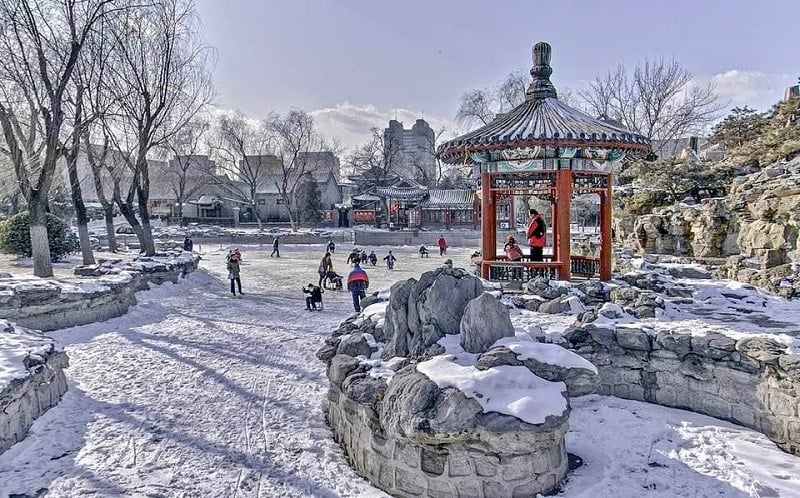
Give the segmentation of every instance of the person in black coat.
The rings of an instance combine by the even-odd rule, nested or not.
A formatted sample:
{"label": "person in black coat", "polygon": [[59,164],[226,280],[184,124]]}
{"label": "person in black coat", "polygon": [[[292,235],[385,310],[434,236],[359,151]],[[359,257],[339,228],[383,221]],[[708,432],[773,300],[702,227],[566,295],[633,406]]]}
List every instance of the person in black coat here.
{"label": "person in black coat", "polygon": [[304,294],[309,294],[306,298],[306,307],[309,311],[317,309],[317,303],[322,303],[322,294],[324,291],[321,287],[313,284],[314,283],[309,283],[308,286],[303,288],[302,290]]}

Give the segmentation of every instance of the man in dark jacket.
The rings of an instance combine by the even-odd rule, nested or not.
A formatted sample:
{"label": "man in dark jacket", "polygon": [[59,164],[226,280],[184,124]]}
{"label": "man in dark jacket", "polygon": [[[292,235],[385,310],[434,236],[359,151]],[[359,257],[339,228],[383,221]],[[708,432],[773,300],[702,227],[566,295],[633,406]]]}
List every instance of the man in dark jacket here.
{"label": "man in dark jacket", "polygon": [[303,288],[302,290],[304,294],[309,294],[306,298],[306,306],[309,311],[317,309],[317,303],[322,303],[322,293],[324,292],[322,288],[309,282],[308,286]]}
{"label": "man in dark jacket", "polygon": [[535,209],[530,209],[530,221],[526,231],[526,237],[530,246],[531,256],[531,261],[543,261],[543,249],[546,244],[546,236],[547,228],[545,223],[538,211]]}
{"label": "man in dark jacket", "polygon": [[273,250],[270,256],[271,257],[275,256],[279,258],[280,257],[279,248],[279,238],[277,235],[274,239],[273,244]]}

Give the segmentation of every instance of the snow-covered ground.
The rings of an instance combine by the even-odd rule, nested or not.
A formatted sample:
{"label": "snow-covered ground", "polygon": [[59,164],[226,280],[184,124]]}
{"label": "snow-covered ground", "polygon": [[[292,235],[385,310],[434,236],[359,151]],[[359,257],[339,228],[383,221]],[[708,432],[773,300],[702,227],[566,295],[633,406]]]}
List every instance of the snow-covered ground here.
{"label": "snow-covered ground", "polygon": [[[62,402],[36,422],[29,437],[0,456],[0,496],[48,490],[47,496],[68,497],[91,494],[99,496],[385,497],[350,470],[324,421],[319,405],[328,387],[322,364],[312,355],[337,323],[352,313],[347,293],[325,292],[325,312],[305,312],[299,288],[315,279],[322,246],[283,247],[281,260],[269,257],[269,248],[242,247],[244,298],[229,297],[224,267],[225,246],[204,255],[203,268],[178,285],[167,284],[138,295],[139,304],[125,317],[51,333],[70,354],[69,389]],[[567,448],[584,459],[584,465],[571,474],[560,495],[571,497],[800,497],[800,460],[783,453],[763,435],[702,415],[609,397],[589,396],[573,399]],[[398,249],[398,269],[368,268],[374,291],[439,265],[444,258],[419,259],[413,250]],[[334,257],[335,270],[344,274],[347,248],[341,247]],[[455,249],[451,255],[458,267],[467,263],[471,249]],[[539,315],[541,326],[555,318]],[[380,257],[387,249],[375,248]]]}

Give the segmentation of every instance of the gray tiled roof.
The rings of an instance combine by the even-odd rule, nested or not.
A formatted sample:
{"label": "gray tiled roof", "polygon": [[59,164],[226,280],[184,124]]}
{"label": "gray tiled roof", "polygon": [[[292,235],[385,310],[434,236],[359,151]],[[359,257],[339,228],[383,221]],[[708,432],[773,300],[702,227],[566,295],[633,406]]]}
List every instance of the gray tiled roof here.
{"label": "gray tiled roof", "polygon": [[430,189],[428,198],[419,203],[424,207],[433,208],[439,207],[454,208],[472,208],[474,201],[474,191],[470,189]]}
{"label": "gray tiled roof", "polygon": [[631,132],[625,128],[590,116],[561,102],[555,96],[542,99],[530,99],[511,111],[501,116],[485,126],[449,141],[440,147],[439,154],[447,162],[457,162],[463,157],[465,148],[472,152],[520,147],[549,146],[591,146],[640,150],[649,150],[649,142],[645,137]]}

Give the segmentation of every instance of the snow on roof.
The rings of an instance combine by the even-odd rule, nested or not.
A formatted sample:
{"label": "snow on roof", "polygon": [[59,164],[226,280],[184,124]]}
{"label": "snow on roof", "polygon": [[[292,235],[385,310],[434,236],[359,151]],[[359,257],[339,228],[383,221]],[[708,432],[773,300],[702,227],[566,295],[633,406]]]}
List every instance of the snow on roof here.
{"label": "snow on roof", "polygon": [[468,209],[473,207],[474,203],[475,192],[471,189],[430,189],[428,197],[420,203],[424,207],[444,207]]}

